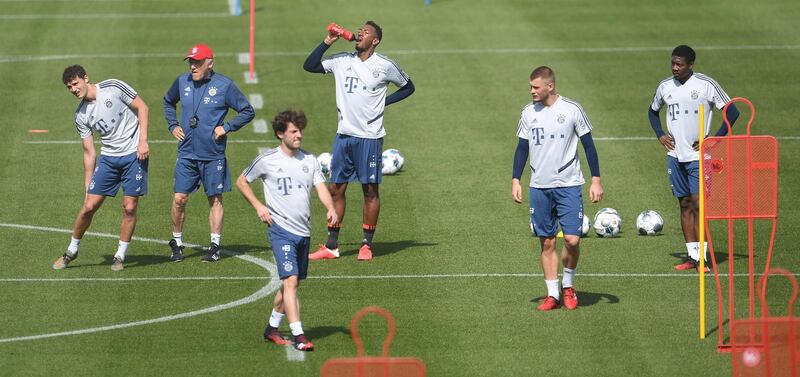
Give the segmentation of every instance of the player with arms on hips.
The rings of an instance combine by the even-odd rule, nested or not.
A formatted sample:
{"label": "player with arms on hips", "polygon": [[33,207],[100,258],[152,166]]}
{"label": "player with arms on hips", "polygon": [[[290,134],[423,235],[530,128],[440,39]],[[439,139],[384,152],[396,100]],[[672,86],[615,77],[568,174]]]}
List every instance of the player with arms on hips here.
{"label": "player with arms on hips", "polygon": [[[529,188],[531,221],[535,235],[539,238],[541,249],[541,262],[548,294],[537,310],[547,311],[560,307],[562,303],[568,309],[577,309],[578,299],[573,283],[580,253],[579,244],[583,220],[582,187],[585,181],[581,170],[577,147],[578,139],[582,144],[592,176],[589,191],[590,202],[599,202],[604,194],[601,181],[598,157],[591,134],[592,126],[582,107],[576,102],[557,93],[555,74],[549,67],[541,66],[531,72],[530,85],[533,102],[523,108],[517,131],[518,143],[514,157],[512,177],[512,197],[515,202],[522,203],[522,190],[520,182],[524,167],[530,154],[531,179]],[[564,244],[561,257],[563,265],[562,291],[559,292],[558,272],[559,258],[556,249],[557,236],[559,223],[563,232]]]}
{"label": "player with arms on hips", "polygon": [[[297,293],[299,282],[307,277],[311,230],[310,190],[313,185],[327,210],[327,223],[336,223],[338,218],[319,163],[315,156],[300,148],[307,121],[305,114],[300,111],[287,110],[278,113],[271,124],[276,137],[280,140],[280,145],[257,157],[237,179],[236,185],[240,192],[256,211],[257,218],[268,225],[267,232],[282,284],[274,299],[272,312],[269,318],[269,323],[264,332],[265,340],[280,344],[289,344],[277,331],[285,315],[294,338],[294,348],[303,351],[311,351],[315,346],[305,337],[300,318],[300,309]],[[264,186],[265,203],[261,202],[255,195],[249,184],[257,179],[261,179]]]}
{"label": "player with arms on hips", "polygon": [[[111,79],[92,84],[83,66],[75,65],[66,68],[62,75],[62,80],[68,90],[81,101],[75,113],[75,124],[83,146],[84,181],[86,190],[85,200],[74,224],[71,241],[65,253],[53,263],[53,269],[65,269],[78,255],[80,241],[91,224],[94,215],[108,196],[115,196],[121,185],[124,193],[123,211],[118,248],[112,260],[112,270],[117,271],[124,269],[125,256],[136,225],[136,214],[139,197],[146,194],[149,150],[148,141],[148,107],[135,90],[123,81]],[[96,152],[92,132],[99,133],[101,146],[100,156],[95,165]]]}
{"label": "player with arms on hips", "polygon": [[[673,50],[671,58],[672,76],[661,81],[657,87],[653,100],[648,110],[649,121],[659,141],[667,151],[667,170],[673,194],[679,200],[681,225],[688,255],[684,262],[675,266],[676,270],[686,270],[699,268],[699,237],[698,233],[699,221],[699,137],[698,133],[699,105],[704,103],[705,121],[705,132],[708,136],[712,119],[712,105],[721,110],[730,99],[721,86],[713,79],[705,75],[692,71],[696,55],[691,47],[681,44]],[[727,109],[727,119],[733,124],[739,116],[737,108],[732,104]],[[666,106],[667,133],[663,132],[659,113],[661,108]],[[723,122],[715,136],[723,136],[727,134],[727,125]],[[705,272],[711,271],[706,263]]]}
{"label": "player with arms on hips", "polygon": [[[384,108],[411,95],[415,89],[411,80],[392,60],[374,52],[382,39],[382,30],[374,21],[367,21],[358,31],[354,53],[341,52],[323,59],[323,53],[341,36],[330,29],[323,41],[308,57],[303,66],[305,70],[314,73],[334,73],[336,88],[336,101],[338,113],[338,127],[332,150],[331,175],[329,187],[340,222],[328,224],[328,239],[316,252],[311,254],[310,259],[332,259],[339,257],[338,240],[340,229],[346,206],[345,194],[349,181],[359,180],[364,197],[363,220],[363,238],[357,260],[372,260],[372,244],[380,209],[379,186],[382,179],[381,171],[383,139],[386,133],[383,124]],[[387,97],[388,83],[394,83],[399,89]]]}
{"label": "player with arms on hips", "polygon": [[[179,142],[174,174],[174,196],[171,210],[172,224],[172,238],[169,243],[171,250],[171,261],[183,261],[183,227],[189,194],[196,191],[202,182],[209,205],[210,246],[201,260],[205,262],[214,262],[220,259],[220,243],[223,224],[223,193],[230,191],[230,178],[226,156],[227,134],[239,130],[254,118],[255,111],[233,80],[213,71],[214,59],[212,51],[207,45],[199,44],[190,48],[184,60],[188,60],[189,70],[177,77],[163,99],[163,107],[169,130]],[[230,108],[239,113],[229,122],[224,121]],[[180,123],[176,115],[176,104],[181,101]]]}

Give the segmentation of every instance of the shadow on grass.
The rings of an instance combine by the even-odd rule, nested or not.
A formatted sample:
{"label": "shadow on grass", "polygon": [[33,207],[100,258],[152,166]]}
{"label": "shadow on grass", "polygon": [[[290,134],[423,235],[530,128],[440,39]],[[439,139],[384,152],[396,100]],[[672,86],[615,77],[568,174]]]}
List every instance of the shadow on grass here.
{"label": "shadow on grass", "polygon": [[[577,292],[579,303],[578,308],[582,307],[591,306],[598,304],[608,304],[616,304],[620,302],[619,297],[611,294],[606,293],[602,293],[588,292],[578,290]],[[547,296],[541,296],[534,298],[529,301],[537,305],[543,301]]]}
{"label": "shadow on grass", "polygon": [[[168,247],[164,247],[164,255],[147,255],[127,254],[125,260],[125,268],[143,267],[149,265],[165,263],[176,263],[170,260],[171,253]],[[222,260],[244,254],[248,254],[270,250],[261,246],[236,244],[234,245],[223,245],[221,250],[226,251],[220,254],[220,260]],[[189,260],[199,259],[207,252],[207,246],[199,246],[195,247],[186,247],[184,250],[184,261]],[[113,260],[114,254],[103,255],[104,263],[93,264],[96,266],[105,265],[111,265]]]}
{"label": "shadow on grass", "polygon": [[339,333],[344,334],[350,337],[350,329],[344,327],[338,326],[322,326],[320,327],[315,327],[306,329],[306,333],[309,338],[313,340],[323,338]]}
{"label": "shadow on grass", "polygon": [[[406,249],[414,247],[422,247],[437,246],[439,243],[430,243],[418,242],[414,240],[400,240],[402,241],[386,242],[374,242],[372,247],[373,253],[373,258],[378,258],[405,250]],[[357,255],[360,247],[362,243],[347,243],[339,245],[340,251],[340,256],[344,256]],[[347,249],[343,251],[342,249]]]}
{"label": "shadow on grass", "polygon": [[[720,331],[719,324],[715,322],[713,323],[716,324],[712,327],[708,327],[705,336],[707,337],[711,337],[711,335],[716,333]],[[730,334],[727,334],[727,335],[723,337],[723,342],[728,343],[730,342]],[[730,319],[725,319],[722,323],[723,328],[724,327],[728,327],[729,322],[730,324]]]}
{"label": "shadow on grass", "polygon": [[[714,252],[714,257],[718,265],[728,261],[728,252]],[[684,261],[687,257],[686,252],[674,252],[669,254],[680,261]],[[739,254],[733,254],[734,260],[744,260],[748,259],[748,255],[739,253]],[[710,260],[706,261],[710,263]]]}
{"label": "shadow on grass", "polygon": [[[127,254],[124,263],[126,269],[130,268],[143,267],[149,265],[165,263],[173,263],[170,259],[170,255],[166,254],[164,255],[143,255]],[[104,262],[96,264],[94,265],[107,265],[110,267],[111,263],[112,265],[114,254],[104,255]]]}

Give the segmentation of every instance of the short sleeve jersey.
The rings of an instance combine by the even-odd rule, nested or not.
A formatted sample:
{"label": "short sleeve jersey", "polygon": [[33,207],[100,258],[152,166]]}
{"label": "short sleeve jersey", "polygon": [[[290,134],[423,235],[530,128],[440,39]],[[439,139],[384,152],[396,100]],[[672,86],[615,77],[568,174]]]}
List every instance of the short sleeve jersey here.
{"label": "short sleeve jersey", "polygon": [[137,96],[136,91],[123,81],[111,79],[100,82],[96,85],[97,93],[95,101],[91,102],[84,100],[80,103],[75,113],[75,122],[78,134],[83,139],[91,137],[93,130],[100,135],[101,149],[101,155],[111,156],[115,157],[129,155],[137,150],[139,139],[139,122],[137,116],[128,106]]}
{"label": "short sleeve jersey", "polygon": [[408,82],[409,78],[395,62],[380,54],[374,53],[365,61],[361,61],[356,52],[350,53],[338,53],[323,59],[322,64],[326,72],[333,73],[335,78],[337,111],[339,116],[337,133],[364,138],[375,139],[384,137],[386,133],[383,124],[385,102],[389,82],[401,87]]}
{"label": "short sleeve jersey", "polygon": [[288,156],[277,146],[258,156],[243,173],[249,183],[257,179],[263,180],[265,200],[272,218],[275,223],[284,229],[296,235],[303,237],[310,237],[311,233],[310,218],[311,220],[310,193],[312,186],[325,181],[319,164],[315,156],[301,149],[297,150],[294,156]]}
{"label": "short sleeve jersey", "polygon": [[580,137],[592,130],[592,126],[582,107],[576,102],[560,95],[555,103],[550,107],[538,102],[532,102],[523,108],[517,131],[517,137],[528,140],[531,173],[530,187],[543,188],[568,187],[582,185],[585,181],[581,171],[577,146]]}
{"label": "short sleeve jersey", "polygon": [[115,157],[123,156],[136,152],[136,148],[139,144],[139,120],[134,112],[128,106],[136,96],[136,91],[127,84],[119,80],[104,80],[97,84],[97,97],[94,102],[83,100],[75,111],[75,126],[81,139],[92,137],[92,130],[100,134],[100,154]]}
{"label": "short sleeve jersey", "polygon": [[672,77],[668,78],[660,82],[656,89],[654,97],[650,107],[653,111],[658,111],[666,104],[666,121],[669,134],[674,138],[675,148],[667,153],[682,162],[697,161],[700,153],[693,149],[692,145],[698,141],[699,105],[704,104],[705,123],[704,128],[705,135],[708,135],[712,119],[712,105],[721,110],[730,99],[721,86],[713,79],[700,73],[695,72],[684,84]]}

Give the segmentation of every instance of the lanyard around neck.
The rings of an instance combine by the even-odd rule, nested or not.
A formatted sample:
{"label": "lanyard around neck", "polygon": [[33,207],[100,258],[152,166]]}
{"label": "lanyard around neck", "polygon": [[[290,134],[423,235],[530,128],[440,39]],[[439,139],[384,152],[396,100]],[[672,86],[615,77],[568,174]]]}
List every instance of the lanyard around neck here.
{"label": "lanyard around neck", "polygon": [[[196,93],[198,92],[198,88],[194,88],[195,90],[193,91],[192,98],[192,106],[193,110],[192,117],[196,117],[199,109],[199,107],[202,102],[202,96],[205,92],[208,84],[211,80],[208,77],[205,82],[200,86],[199,90],[201,94],[201,98],[200,101],[196,101]],[[192,81],[194,87],[194,81]]]}

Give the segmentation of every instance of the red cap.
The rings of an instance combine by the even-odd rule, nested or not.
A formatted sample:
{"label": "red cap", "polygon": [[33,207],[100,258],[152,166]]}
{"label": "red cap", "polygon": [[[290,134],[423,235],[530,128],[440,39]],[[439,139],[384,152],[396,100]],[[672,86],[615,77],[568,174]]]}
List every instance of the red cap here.
{"label": "red cap", "polygon": [[211,49],[207,45],[203,44],[197,44],[199,45],[192,46],[189,50],[184,60],[188,59],[201,60],[209,58],[213,58],[213,53]]}

